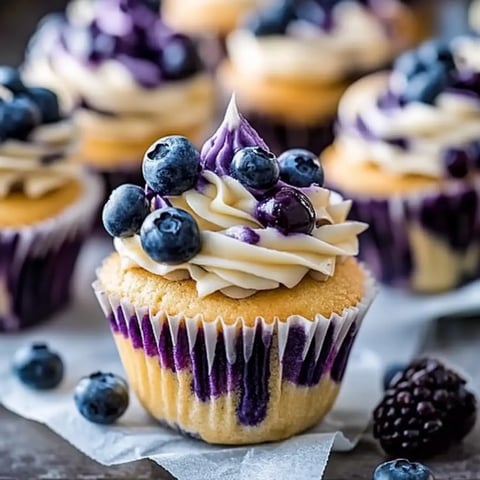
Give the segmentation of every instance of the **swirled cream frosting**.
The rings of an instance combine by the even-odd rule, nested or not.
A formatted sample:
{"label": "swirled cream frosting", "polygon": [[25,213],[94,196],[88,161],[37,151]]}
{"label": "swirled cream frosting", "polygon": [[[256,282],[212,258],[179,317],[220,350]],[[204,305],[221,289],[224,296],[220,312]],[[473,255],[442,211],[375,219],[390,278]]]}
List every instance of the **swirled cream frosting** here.
{"label": "swirled cream frosting", "polygon": [[480,40],[473,38],[456,39],[451,45],[435,42],[430,42],[400,57],[391,73],[377,74],[360,80],[347,91],[339,106],[339,125],[337,143],[345,152],[346,157],[353,161],[372,163],[381,169],[397,175],[420,175],[433,178],[454,177],[463,177],[479,167],[480,115],[480,67],[479,56]]}
{"label": "swirled cream frosting", "polygon": [[48,85],[60,93],[66,105],[76,105],[80,111],[78,118],[82,127],[88,132],[100,134],[105,140],[123,138],[128,141],[155,135],[160,129],[174,131],[178,129],[187,129],[209,120],[212,110],[212,82],[204,70],[192,41],[187,37],[175,32],[166,26],[159,17],[158,13],[141,0],[75,0],[69,6],[65,15],[47,18],[42,24],[30,43],[24,67],[25,77],[30,81]]}
{"label": "swirled cream frosting", "polygon": [[[311,233],[284,234],[274,227],[265,227],[258,215],[258,204],[272,192],[253,191],[229,174],[229,167],[236,152],[247,147],[267,148],[258,135],[239,113],[233,101],[229,107],[224,121],[213,137],[206,142],[201,152],[202,168],[197,185],[180,195],[153,199],[152,206],[156,208],[166,203],[186,211],[195,219],[200,230],[201,251],[187,262],[171,265],[155,261],[143,250],[140,237],[136,235],[126,238],[115,238],[114,245],[121,257],[125,269],[140,267],[152,273],[173,280],[192,278],[196,283],[199,296],[204,297],[218,291],[232,298],[245,298],[259,291],[275,289],[281,286],[292,288],[299,284],[306,275],[310,274],[322,282],[334,275],[336,262],[347,256],[355,256],[358,252],[358,235],[366,228],[365,224],[346,220],[352,203],[317,185],[301,189],[302,193],[307,196],[315,212],[315,226]],[[280,188],[286,184],[279,181],[273,190]]]}
{"label": "swirled cream frosting", "polygon": [[367,72],[385,65],[401,50],[409,46],[409,41],[397,32],[394,23],[398,18],[412,15],[409,7],[396,0],[387,0],[380,2],[344,1],[324,2],[317,0],[300,2],[278,2],[253,18],[244,27],[233,33],[228,40],[229,57],[235,68],[246,74],[289,81],[304,81],[314,83],[330,83],[342,81],[359,72]]}

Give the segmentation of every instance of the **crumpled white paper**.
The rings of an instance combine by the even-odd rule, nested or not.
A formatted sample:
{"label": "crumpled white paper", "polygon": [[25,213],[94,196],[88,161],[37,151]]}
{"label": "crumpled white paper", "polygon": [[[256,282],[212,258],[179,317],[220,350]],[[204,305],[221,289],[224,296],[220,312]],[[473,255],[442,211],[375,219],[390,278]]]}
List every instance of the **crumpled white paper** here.
{"label": "crumpled white paper", "polygon": [[[157,424],[143,410],[133,396],[129,410],[116,425],[105,427],[89,423],[77,413],[71,394],[79,378],[98,370],[123,373],[110,332],[90,287],[94,270],[111,248],[109,242],[91,242],[81,258],[74,306],[51,322],[26,333],[0,336],[0,401],[5,407],[22,416],[43,423],[94,460],[107,465],[123,463],[149,457],[164,467],[180,480],[209,480],[213,478],[223,480],[298,479],[321,479],[331,451],[347,451],[353,448],[368,424],[371,412],[381,395],[381,379],[385,361],[406,361],[418,350],[428,326],[428,319],[446,311],[459,303],[465,305],[467,296],[474,300],[474,291],[469,289],[451,299],[432,297],[428,299],[390,291],[383,291],[367,318],[351,358],[342,390],[334,409],[324,422],[312,431],[276,444],[233,448],[208,445],[196,440],[188,439]],[[66,364],[66,376],[59,389],[52,392],[35,392],[23,387],[11,373],[10,364],[13,352],[22,345],[44,340],[61,354]]]}

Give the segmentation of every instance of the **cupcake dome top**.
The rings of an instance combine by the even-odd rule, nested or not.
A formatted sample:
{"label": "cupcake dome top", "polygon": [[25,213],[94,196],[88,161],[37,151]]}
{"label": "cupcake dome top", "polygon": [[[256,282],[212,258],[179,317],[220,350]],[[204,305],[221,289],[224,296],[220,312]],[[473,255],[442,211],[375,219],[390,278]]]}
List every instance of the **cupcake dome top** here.
{"label": "cupcake dome top", "polygon": [[409,6],[397,0],[372,1],[318,0],[281,0],[250,16],[242,27],[231,35],[228,41],[228,48],[230,59],[239,71],[279,79],[325,83],[337,82],[378,68],[389,63],[398,52],[412,45],[418,32],[414,32],[415,17]]}
{"label": "cupcake dome top", "polygon": [[147,186],[145,190],[132,185],[125,185],[114,191],[104,209],[104,226],[115,239],[115,246],[121,257],[125,268],[138,267],[171,280],[194,279],[200,298],[219,291],[232,298],[245,298],[259,291],[282,287],[293,288],[309,273],[319,280],[326,280],[335,273],[335,264],[339,257],[356,255],[358,250],[358,235],[366,228],[364,224],[346,221],[351,204],[322,187],[323,173],[317,156],[304,150],[288,150],[277,159],[248,123],[238,112],[232,99],[223,122],[216,133],[205,144],[199,153],[185,137],[173,136],[160,139],[145,154],[143,171]]}
{"label": "cupcake dome top", "polygon": [[78,168],[70,162],[75,152],[76,132],[71,120],[61,112],[57,95],[49,89],[38,87],[25,87],[18,70],[3,65],[0,69],[0,198],[5,197],[11,193],[20,191],[29,197],[39,197],[62,185],[74,176],[78,175]]}
{"label": "cupcake dome top", "polygon": [[390,74],[379,74],[362,79],[351,87],[342,100],[339,110],[339,144],[347,149],[351,159],[375,164],[380,168],[399,175],[419,175],[435,178],[451,177],[463,179],[478,168],[480,156],[478,144],[480,139],[480,73],[476,50],[480,41],[472,37],[458,39],[451,43],[434,40],[425,43],[415,50],[405,53],[398,58]]}

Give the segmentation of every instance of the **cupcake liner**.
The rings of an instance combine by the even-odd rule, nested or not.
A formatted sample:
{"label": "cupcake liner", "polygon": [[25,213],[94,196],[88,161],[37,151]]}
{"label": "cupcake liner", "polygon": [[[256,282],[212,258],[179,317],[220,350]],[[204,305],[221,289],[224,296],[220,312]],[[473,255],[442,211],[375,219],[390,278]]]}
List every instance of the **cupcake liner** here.
{"label": "cupcake liner", "polygon": [[[95,293],[115,336],[130,383],[145,406],[157,419],[175,428],[214,443],[253,443],[284,438],[315,424],[330,408],[338,391],[353,343],[361,323],[376,293],[372,276],[365,270],[365,291],[363,299],[356,305],[328,318],[318,315],[312,320],[293,315],[284,322],[277,318],[271,324],[261,317],[257,318],[254,326],[248,326],[241,317],[233,324],[228,324],[219,316],[215,322],[206,322],[200,314],[192,319],[180,314],[174,316],[162,311],[154,314],[147,307],[131,305],[127,300],[106,292],[99,280],[93,284]],[[282,415],[280,403],[290,404],[289,398],[297,397],[313,407],[295,424],[291,425],[288,414]],[[121,346],[124,340],[135,350],[137,362],[133,368]],[[192,416],[185,416],[185,412],[194,412],[196,407],[208,409],[208,419]],[[278,427],[275,422],[285,422],[288,426]],[[163,414],[152,412],[152,405]],[[148,372],[144,380],[139,372]],[[319,388],[323,388],[323,395],[318,396]],[[277,431],[276,437],[272,437],[272,431]]]}
{"label": "cupcake liner", "polygon": [[304,148],[316,153],[322,152],[325,148],[331,144],[334,138],[334,127],[335,121],[334,112],[332,112],[332,117],[326,118],[323,122],[313,126],[304,126],[284,123],[262,114],[252,112],[247,115],[247,119],[275,154],[279,155],[286,150],[293,148]]}
{"label": "cupcake liner", "polygon": [[4,229],[0,230],[0,332],[14,331],[37,324],[63,307],[69,300],[71,279],[77,257],[84,239],[88,234],[96,211],[103,194],[101,182],[93,176],[86,176],[83,180],[85,191],[81,199],[55,217],[31,226]]}
{"label": "cupcake liner", "polygon": [[370,228],[360,237],[360,257],[370,267],[377,278],[384,283],[426,292],[442,291],[454,288],[479,277],[480,273],[480,184],[468,182],[450,182],[440,191],[429,191],[422,194],[375,199],[349,195],[353,202],[350,218],[368,223]]}

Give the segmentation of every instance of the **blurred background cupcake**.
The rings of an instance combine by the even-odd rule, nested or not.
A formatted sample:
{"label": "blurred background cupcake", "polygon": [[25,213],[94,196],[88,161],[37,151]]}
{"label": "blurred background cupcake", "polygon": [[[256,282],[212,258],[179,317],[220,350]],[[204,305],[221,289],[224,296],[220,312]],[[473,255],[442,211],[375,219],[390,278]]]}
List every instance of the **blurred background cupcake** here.
{"label": "blurred background cupcake", "polygon": [[158,137],[173,133],[187,135],[197,142],[204,139],[209,127],[213,110],[213,91],[211,78],[205,73],[195,47],[189,38],[170,29],[160,20],[157,7],[144,0],[76,0],[69,5],[66,14],[45,18],[31,42],[24,65],[25,76],[29,82],[41,81],[58,91],[66,105],[75,105],[75,118],[83,137],[81,158],[90,168],[103,176],[108,190],[125,181],[136,183],[141,180],[140,169],[143,152]]}
{"label": "blurred background cupcake", "polygon": [[380,279],[389,284],[406,286],[422,292],[436,292],[452,289],[469,280],[478,278],[480,270],[480,182],[479,178],[480,156],[480,40],[473,38],[456,39],[452,44],[439,41],[427,42],[418,49],[401,55],[390,74],[378,74],[364,78],[350,88],[340,103],[338,135],[333,146],[324,152],[323,161],[330,186],[355,199],[351,216],[369,223],[371,227],[362,238],[362,257],[374,270]]}
{"label": "blurred background cupcake", "polygon": [[237,27],[247,14],[269,3],[273,3],[277,0],[163,0],[161,4],[162,12],[166,22],[174,28],[191,35],[199,40],[203,56],[209,65],[215,66],[224,55],[225,51],[224,45],[226,36]]}
{"label": "blurred background cupcake", "polygon": [[75,161],[78,144],[77,132],[70,118],[61,113],[57,97],[53,92],[44,88],[25,87],[17,71],[9,67],[0,67],[0,332],[16,330],[34,325],[54,314],[69,301],[70,285],[76,260],[83,241],[88,234],[95,214],[103,196],[102,183],[94,176],[82,173],[79,163]]}
{"label": "blurred background cupcake", "polygon": [[104,225],[114,239],[116,251],[99,268],[95,291],[111,326],[129,381],[145,408],[157,419],[196,438],[218,444],[247,444],[281,440],[311,427],[329,412],[339,391],[350,352],[364,316],[374,296],[373,282],[368,272],[352,258],[358,253],[358,236],[367,225],[347,220],[350,204],[323,187],[323,175],[317,156],[302,150],[307,170],[298,167],[290,151],[277,159],[232,103],[218,131],[198,152],[186,139],[170,137],[159,140],[145,155],[144,172],[151,196],[138,187],[125,185],[114,191],[104,210]]}
{"label": "blurred background cupcake", "polygon": [[228,58],[220,67],[220,81],[226,90],[236,92],[239,103],[249,119],[276,152],[293,147],[304,147],[320,152],[332,139],[332,127],[339,99],[354,77],[387,66],[398,52],[415,44],[430,34],[433,21],[425,22],[422,15],[416,13],[414,2],[407,4],[397,0],[371,1],[280,0],[251,17],[241,28],[230,35],[227,42]]}

